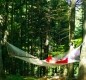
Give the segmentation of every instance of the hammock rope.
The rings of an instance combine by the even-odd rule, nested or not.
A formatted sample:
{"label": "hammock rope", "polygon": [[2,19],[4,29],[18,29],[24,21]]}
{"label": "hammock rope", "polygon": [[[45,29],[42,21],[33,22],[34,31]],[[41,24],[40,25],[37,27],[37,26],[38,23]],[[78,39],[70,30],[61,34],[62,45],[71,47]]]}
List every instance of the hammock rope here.
{"label": "hammock rope", "polygon": [[47,56],[49,57],[43,60],[40,60],[39,58],[32,55],[26,52],[11,44],[7,42],[6,41],[7,51],[8,49],[8,54],[11,55],[11,56],[25,61],[39,66],[51,66],[49,67],[53,66],[64,65],[70,63],[79,62],[80,53],[80,49],[81,45],[78,47],[74,49],[75,48],[69,49],[69,50],[66,56],[61,59],[59,59],[59,56],[51,57],[53,56]]}

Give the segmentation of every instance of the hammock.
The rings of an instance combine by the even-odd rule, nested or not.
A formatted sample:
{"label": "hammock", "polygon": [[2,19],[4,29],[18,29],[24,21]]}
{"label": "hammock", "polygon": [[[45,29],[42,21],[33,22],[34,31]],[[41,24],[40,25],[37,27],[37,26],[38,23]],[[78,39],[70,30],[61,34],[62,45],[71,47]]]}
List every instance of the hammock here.
{"label": "hammock", "polygon": [[47,66],[45,67],[50,66],[50,67],[53,66],[64,65],[70,63],[79,62],[80,52],[80,46],[74,49],[73,47],[72,50],[70,46],[70,50],[69,50],[67,55],[60,59],[59,56],[54,57],[50,56],[47,56],[49,57],[43,60],[41,60],[38,58],[22,50],[7,42],[6,45],[8,50],[8,54],[11,55],[11,56],[25,61],[39,66]]}

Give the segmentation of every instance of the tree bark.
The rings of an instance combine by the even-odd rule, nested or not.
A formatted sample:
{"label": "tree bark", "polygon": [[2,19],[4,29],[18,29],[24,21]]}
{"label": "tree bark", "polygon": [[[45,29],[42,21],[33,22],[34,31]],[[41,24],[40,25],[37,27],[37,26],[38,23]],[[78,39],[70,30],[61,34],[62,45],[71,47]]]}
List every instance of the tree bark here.
{"label": "tree bark", "polygon": [[[75,6],[76,0],[71,0],[70,9],[69,22],[69,43],[71,43],[74,38],[74,34],[75,26]],[[72,63],[70,64],[68,64],[68,76],[67,80],[71,80],[74,76],[74,64]]]}
{"label": "tree bark", "polygon": [[82,0],[83,2],[83,7],[84,11],[83,9],[84,13],[84,17],[83,28],[83,44],[81,50],[80,60],[79,67],[79,71],[78,80],[86,80],[86,0]]}
{"label": "tree bark", "polygon": [[70,6],[70,8],[69,15],[70,13],[69,18],[69,42],[72,42],[70,41],[74,38],[74,34],[75,24],[75,5],[76,1],[75,3],[76,0],[72,0]]}
{"label": "tree bark", "polygon": [[[2,76],[3,68],[2,56],[2,52],[1,45],[1,40],[0,43],[0,80],[3,80]],[[0,30],[0,41],[2,37],[2,32]]]}

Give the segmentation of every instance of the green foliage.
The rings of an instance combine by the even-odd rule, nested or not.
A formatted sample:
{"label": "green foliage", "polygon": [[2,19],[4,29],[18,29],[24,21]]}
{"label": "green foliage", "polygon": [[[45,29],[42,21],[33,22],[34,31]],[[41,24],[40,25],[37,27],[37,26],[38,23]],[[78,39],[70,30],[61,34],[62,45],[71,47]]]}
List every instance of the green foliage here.
{"label": "green foliage", "polygon": [[81,45],[82,41],[82,38],[78,38],[73,40],[72,41],[76,47],[80,45]]}
{"label": "green foliage", "polygon": [[39,80],[37,78],[31,77],[28,77],[24,78],[24,80]]}
{"label": "green foliage", "polygon": [[75,27],[76,25],[74,33],[75,37],[76,38],[80,38],[82,36],[83,32],[82,30],[83,28],[82,29],[83,23],[83,13],[82,6],[78,6],[80,7],[76,8],[76,14],[75,21],[76,19],[75,23]]}
{"label": "green foliage", "polygon": [[9,75],[11,76],[7,76],[6,80],[24,80],[23,77],[16,75]]}
{"label": "green foliage", "polygon": [[64,56],[64,52],[56,51],[58,52],[51,52],[52,54],[50,55],[55,56],[59,56],[59,58],[62,58]]}

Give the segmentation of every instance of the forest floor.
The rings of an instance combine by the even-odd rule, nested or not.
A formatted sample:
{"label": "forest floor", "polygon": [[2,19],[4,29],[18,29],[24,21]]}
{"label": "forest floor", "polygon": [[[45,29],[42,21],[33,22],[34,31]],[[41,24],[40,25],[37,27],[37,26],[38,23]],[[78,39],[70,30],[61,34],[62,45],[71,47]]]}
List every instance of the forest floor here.
{"label": "forest floor", "polygon": [[51,76],[53,77],[48,77],[46,76],[38,78],[32,77],[24,77],[16,75],[10,75],[6,77],[6,80],[64,80],[66,79],[62,77],[62,78],[57,77],[59,76],[53,76],[55,77]]}
{"label": "forest floor", "polygon": [[[10,75],[8,76],[7,76],[5,80],[66,80],[66,78],[64,77],[54,76],[48,77],[46,76],[38,78],[34,77],[24,77],[17,75]],[[76,80],[78,79],[74,79],[72,80]]]}

